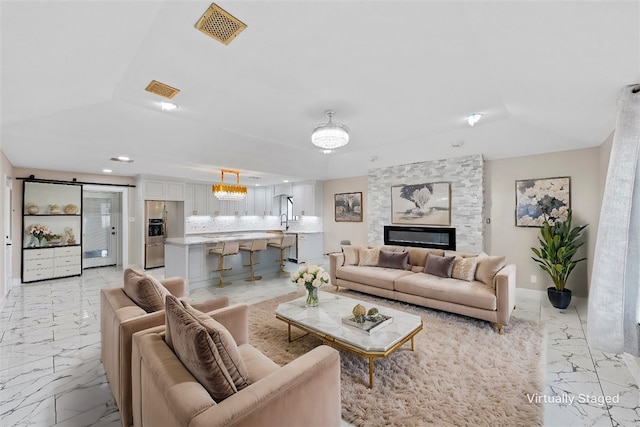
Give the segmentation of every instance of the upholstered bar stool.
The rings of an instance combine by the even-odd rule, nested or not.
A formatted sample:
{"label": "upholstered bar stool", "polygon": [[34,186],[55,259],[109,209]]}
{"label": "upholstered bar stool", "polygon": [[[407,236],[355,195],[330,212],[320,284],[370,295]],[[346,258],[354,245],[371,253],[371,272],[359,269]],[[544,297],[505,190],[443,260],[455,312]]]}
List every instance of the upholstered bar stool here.
{"label": "upholstered bar stool", "polygon": [[285,258],[284,254],[286,249],[292,247],[295,242],[295,235],[284,235],[281,240],[276,242],[270,241],[267,246],[280,249],[280,275],[284,276],[288,274],[284,269],[285,265]]}
{"label": "upholstered bar stool", "polygon": [[223,272],[226,271],[231,270],[231,268],[224,268],[224,260],[226,256],[235,255],[239,253],[239,242],[223,242],[221,246],[214,247],[209,249],[209,254],[218,255],[218,269],[216,270],[219,274],[219,280],[218,287],[224,287],[225,283],[223,281]]}
{"label": "upholstered bar stool", "polygon": [[250,263],[244,266],[250,266],[251,272],[251,277],[246,281],[255,281],[263,279],[261,276],[254,276],[254,266],[259,263],[254,262],[254,252],[264,250],[267,248],[267,240],[254,240],[246,243],[241,243],[239,249],[243,251],[249,252],[250,256]]}

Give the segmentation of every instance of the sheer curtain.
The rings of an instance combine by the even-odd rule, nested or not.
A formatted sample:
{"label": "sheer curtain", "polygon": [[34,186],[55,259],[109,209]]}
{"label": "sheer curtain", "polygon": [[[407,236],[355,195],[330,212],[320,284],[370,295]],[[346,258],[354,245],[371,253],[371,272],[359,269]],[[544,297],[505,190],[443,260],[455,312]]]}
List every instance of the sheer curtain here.
{"label": "sheer curtain", "polygon": [[638,316],[640,292],[640,166],[639,162],[640,146],[640,92],[633,93],[634,86],[625,88],[619,101],[615,130],[601,210],[589,296],[588,325],[588,337],[590,346],[607,352],[618,353],[626,352],[640,357],[640,329]]}

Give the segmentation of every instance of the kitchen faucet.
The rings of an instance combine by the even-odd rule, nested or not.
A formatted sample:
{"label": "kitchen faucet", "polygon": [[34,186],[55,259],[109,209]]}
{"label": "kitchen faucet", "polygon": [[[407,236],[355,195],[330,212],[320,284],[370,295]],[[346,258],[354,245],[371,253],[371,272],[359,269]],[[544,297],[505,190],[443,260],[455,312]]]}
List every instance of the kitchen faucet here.
{"label": "kitchen faucet", "polygon": [[[284,213],[280,215],[281,219],[280,226],[285,225],[285,230],[289,230],[288,217],[287,213]],[[283,218],[284,216],[284,220]]]}

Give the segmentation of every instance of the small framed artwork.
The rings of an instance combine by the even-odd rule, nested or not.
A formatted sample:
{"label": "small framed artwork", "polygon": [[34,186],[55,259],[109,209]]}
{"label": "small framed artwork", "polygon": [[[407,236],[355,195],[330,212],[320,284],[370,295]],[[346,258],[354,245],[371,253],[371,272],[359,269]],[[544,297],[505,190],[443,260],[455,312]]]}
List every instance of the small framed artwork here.
{"label": "small framed artwork", "polygon": [[450,225],[451,216],[450,195],[450,182],[437,182],[435,183],[430,183],[403,185],[395,186],[391,187],[392,209],[392,224],[398,224],[425,225]]}
{"label": "small framed artwork", "polygon": [[353,192],[351,193],[340,193],[334,195],[335,222],[363,222],[362,197],[362,192]]}
{"label": "small framed artwork", "polygon": [[554,177],[550,178],[519,180],[515,181],[516,197],[515,218],[517,227],[542,227],[546,217],[552,225],[556,221],[562,221],[566,220],[570,204],[570,177]]}

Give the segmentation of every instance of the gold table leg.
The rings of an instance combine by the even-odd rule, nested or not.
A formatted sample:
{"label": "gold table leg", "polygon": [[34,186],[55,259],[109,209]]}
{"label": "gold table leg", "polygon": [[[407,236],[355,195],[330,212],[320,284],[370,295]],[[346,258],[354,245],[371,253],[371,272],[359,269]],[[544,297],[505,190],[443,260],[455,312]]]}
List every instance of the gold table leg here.
{"label": "gold table leg", "polygon": [[369,387],[371,390],[373,382],[374,363],[374,358],[370,357],[369,360]]}

